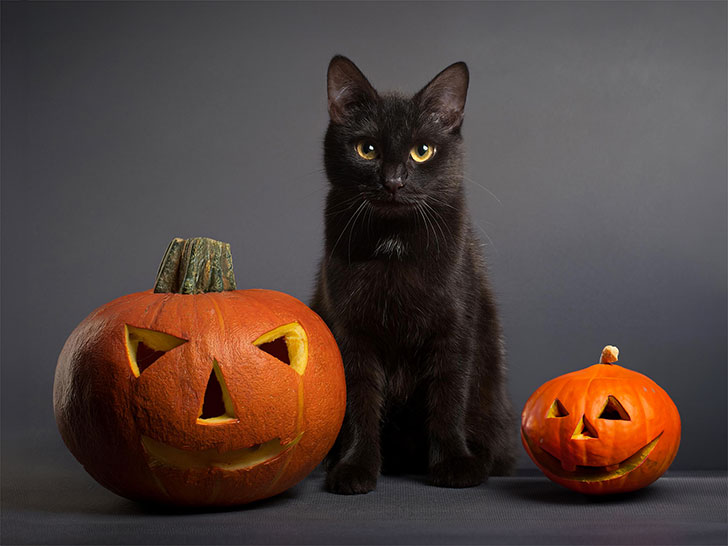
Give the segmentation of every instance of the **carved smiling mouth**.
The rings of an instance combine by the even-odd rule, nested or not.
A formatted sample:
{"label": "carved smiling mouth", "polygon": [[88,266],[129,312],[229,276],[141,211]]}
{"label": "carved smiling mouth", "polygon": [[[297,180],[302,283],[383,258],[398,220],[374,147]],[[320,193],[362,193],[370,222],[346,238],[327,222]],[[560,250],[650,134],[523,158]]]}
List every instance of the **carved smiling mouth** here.
{"label": "carved smiling mouth", "polygon": [[536,449],[527,435],[523,434],[532,453],[540,453],[538,460],[549,472],[560,478],[570,480],[585,482],[595,482],[608,480],[622,476],[632,471],[642,465],[656,445],[663,433],[661,432],[657,437],[626,459],[618,464],[606,466],[576,466],[575,470],[567,470],[563,468],[562,463],[559,459],[541,448]]}
{"label": "carved smiling mouth", "polygon": [[286,444],[281,444],[279,437],[251,447],[221,452],[214,448],[205,450],[190,451],[177,448],[142,435],[141,440],[143,446],[150,459],[150,466],[162,465],[185,469],[194,469],[217,468],[228,471],[235,471],[250,468],[275,458],[290,450],[298,443],[303,435],[303,431],[295,438]]}

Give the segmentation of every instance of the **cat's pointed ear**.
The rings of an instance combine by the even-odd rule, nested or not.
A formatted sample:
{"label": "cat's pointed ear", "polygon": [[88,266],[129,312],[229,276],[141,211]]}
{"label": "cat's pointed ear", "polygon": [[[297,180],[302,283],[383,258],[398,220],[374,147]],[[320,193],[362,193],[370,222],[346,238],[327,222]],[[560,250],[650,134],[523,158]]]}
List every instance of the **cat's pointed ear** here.
{"label": "cat's pointed ear", "polygon": [[328,102],[328,109],[331,121],[336,124],[343,124],[356,107],[366,102],[376,100],[378,96],[376,91],[371,85],[367,79],[354,63],[344,56],[336,55],[331,59],[328,69],[327,80]]}
{"label": "cat's pointed ear", "polygon": [[469,72],[467,66],[464,62],[457,62],[447,67],[436,76],[420,91],[416,94],[414,98],[435,123],[439,124],[444,130],[451,131],[459,129],[462,124],[469,80]]}

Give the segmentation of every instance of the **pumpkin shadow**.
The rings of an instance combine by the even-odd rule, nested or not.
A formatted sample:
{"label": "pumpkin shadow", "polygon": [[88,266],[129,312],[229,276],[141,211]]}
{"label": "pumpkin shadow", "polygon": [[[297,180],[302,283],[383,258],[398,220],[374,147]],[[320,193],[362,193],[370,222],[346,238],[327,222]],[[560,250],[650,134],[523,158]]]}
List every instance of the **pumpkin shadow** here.
{"label": "pumpkin shadow", "polygon": [[163,516],[194,515],[252,511],[271,508],[282,505],[299,497],[295,487],[274,496],[242,505],[222,506],[184,506],[135,501],[120,498],[120,504],[127,505],[114,512],[134,515],[156,515]]}
{"label": "pumpkin shadow", "polygon": [[104,515],[127,516],[152,515],[164,516],[206,514],[252,511],[282,506],[298,497],[299,493],[296,486],[275,496],[244,505],[216,507],[196,507],[156,504],[131,500],[118,496],[99,485],[89,477],[68,475],[54,481],[58,490],[66,493],[62,495],[52,494],[48,488],[49,479],[41,481],[30,477],[23,483],[16,479],[4,479],[2,491],[3,516],[12,513],[27,513]]}
{"label": "pumpkin shadow", "polygon": [[642,503],[659,499],[662,495],[659,486],[652,485],[635,491],[601,495],[590,495],[570,490],[546,479],[528,478],[526,479],[505,479],[498,486],[503,492],[524,501],[564,506],[578,506],[618,504],[637,502]]}

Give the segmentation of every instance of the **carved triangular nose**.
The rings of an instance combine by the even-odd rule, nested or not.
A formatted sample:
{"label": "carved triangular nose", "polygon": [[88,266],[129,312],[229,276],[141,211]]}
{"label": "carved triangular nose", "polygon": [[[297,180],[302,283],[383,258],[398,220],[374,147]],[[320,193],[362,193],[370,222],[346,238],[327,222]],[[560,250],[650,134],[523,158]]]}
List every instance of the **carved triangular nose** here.
{"label": "carved triangular nose", "polygon": [[235,418],[232,402],[223,376],[217,361],[213,359],[213,368],[210,375],[204,395],[203,403],[198,418],[198,423],[212,423]]}
{"label": "carved triangular nose", "polygon": [[598,434],[596,429],[588,420],[584,414],[583,414],[573,434],[572,433],[571,439],[583,439],[598,438]]}

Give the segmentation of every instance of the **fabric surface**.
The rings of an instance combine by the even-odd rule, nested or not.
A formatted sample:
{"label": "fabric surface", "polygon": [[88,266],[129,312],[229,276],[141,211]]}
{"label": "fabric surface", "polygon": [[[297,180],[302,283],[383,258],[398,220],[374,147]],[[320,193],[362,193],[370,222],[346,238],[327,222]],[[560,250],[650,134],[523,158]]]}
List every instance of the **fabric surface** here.
{"label": "fabric surface", "polygon": [[323,472],[319,469],[293,489],[276,497],[240,509],[220,511],[184,511],[147,507],[116,496],[95,483],[78,468],[58,471],[52,467],[26,468],[27,476],[5,474],[2,495],[2,544],[526,544],[728,544],[726,474],[722,472],[670,473],[644,490],[611,498],[588,497],[565,489],[536,474],[507,478],[493,478],[482,487],[460,490],[435,488],[416,477],[382,477],[376,491],[364,496],[338,496],[323,491]]}

